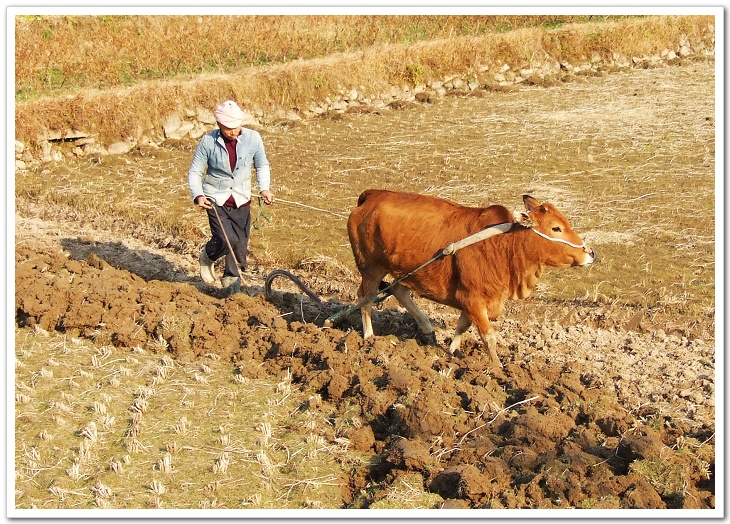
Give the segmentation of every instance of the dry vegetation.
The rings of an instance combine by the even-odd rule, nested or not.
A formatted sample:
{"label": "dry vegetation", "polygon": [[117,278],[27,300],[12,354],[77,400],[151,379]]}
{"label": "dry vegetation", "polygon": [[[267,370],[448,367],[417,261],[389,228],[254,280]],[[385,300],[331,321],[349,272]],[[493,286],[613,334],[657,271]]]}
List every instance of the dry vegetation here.
{"label": "dry vegetation", "polygon": [[478,37],[528,27],[558,28],[570,23],[616,21],[625,17],[571,16],[387,16],[271,16],[27,16],[18,18],[16,28],[16,98],[21,101],[42,96],[53,96],[89,88],[106,89],[114,86],[135,84],[145,80],[193,79],[201,73],[231,74],[245,67],[312,59],[338,53],[359,51],[391,44],[411,45],[417,42],[459,37]]}
{"label": "dry vegetation", "polygon": [[[352,301],[357,283],[342,220],[365,187],[387,187],[440,195],[472,206],[496,202],[515,207],[525,191],[557,204],[599,253],[601,261],[585,272],[549,273],[530,307],[590,307],[596,319],[615,318],[611,327],[637,315],[645,328],[712,343],[715,333],[714,63],[687,61],[664,68],[581,78],[549,88],[532,86],[507,92],[480,89],[479,94],[378,113],[350,115],[261,130],[272,162],[278,204],[266,209],[255,204],[251,271],[259,276],[277,267],[290,268],[320,293]],[[353,414],[313,409],[322,399],[297,387],[288,373],[251,380],[213,353],[191,362],[171,359],[163,336],[131,349],[112,346],[100,325],[97,337],[83,338],[25,328],[15,330],[15,504],[23,508],[339,508],[341,483],[350,471],[377,462],[377,456],[348,450],[347,430],[367,423]],[[16,58],[17,138],[30,138],[38,126],[70,126],[126,134],[142,118],[231,96],[250,104],[296,106],[340,90],[348,82],[373,88],[414,80],[414,71],[427,80],[486,61],[531,60],[534,54],[548,53],[570,60],[596,52],[655,53],[681,35],[704,31],[707,17],[657,17],[616,20],[555,17],[367,17],[362,19],[315,17],[266,17],[266,25],[246,17],[171,17],[164,25],[158,17],[30,17],[18,20]],[[184,177],[196,142],[187,140],[154,148],[137,148],[127,156],[78,159],[41,166],[16,175],[18,241],[46,246],[60,243],[80,261],[95,253],[148,282],[197,283],[194,263],[208,232],[205,218],[190,205]],[[432,508],[444,501],[440,496],[425,492],[416,475],[398,477],[373,508]],[[632,466],[652,482],[682,485],[682,475],[664,465],[638,461]],[[675,445],[689,450],[709,480],[715,445],[689,438]],[[243,40],[259,46],[230,48],[217,38],[229,24],[247,24],[245,31],[268,36]],[[449,313],[432,306],[428,313],[450,321]],[[287,36],[287,45],[271,38],[277,28]],[[175,317],[160,328],[175,331]],[[598,507],[599,500],[586,499],[584,507]]]}
{"label": "dry vegetation", "polygon": [[[680,35],[705,36],[710,16],[631,17],[618,23],[614,17],[593,17],[585,24],[586,17],[437,17],[185,17],[35,17],[16,20],[16,138],[32,146],[45,129],[78,129],[100,137],[109,143],[134,137],[151,126],[160,127],[170,113],[211,107],[213,101],[232,97],[248,108],[299,108],[353,88],[376,94],[395,86],[425,82],[453,74],[475,74],[482,65],[528,67],[547,58],[571,62],[589,61],[595,53],[607,60],[614,52],[629,56],[658,53],[679,41]],[[224,36],[234,29],[248,36],[234,46]],[[272,35],[288,35],[271,42]],[[197,38],[179,38],[183,33]]]}
{"label": "dry vegetation", "polygon": [[194,363],[181,363],[164,354],[146,351],[139,346],[132,352],[71,337],[50,334],[41,330],[19,333],[16,364],[16,433],[23,435],[16,448],[16,500],[20,507],[43,509],[56,508],[201,508],[240,507],[244,508],[331,507],[339,498],[340,462],[347,450],[344,445],[330,444],[324,437],[329,425],[320,413],[300,410],[297,397],[292,395],[291,374],[283,374],[277,383],[251,380],[231,370],[231,366],[215,355]]}

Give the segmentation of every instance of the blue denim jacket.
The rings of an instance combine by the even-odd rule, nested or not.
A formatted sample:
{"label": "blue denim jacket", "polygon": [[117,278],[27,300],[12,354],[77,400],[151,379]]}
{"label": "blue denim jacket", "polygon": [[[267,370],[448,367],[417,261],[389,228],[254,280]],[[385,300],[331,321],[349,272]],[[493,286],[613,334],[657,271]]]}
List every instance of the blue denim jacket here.
{"label": "blue denim jacket", "polygon": [[231,172],[229,156],[219,129],[202,136],[196,148],[188,174],[188,183],[192,199],[202,195],[222,206],[232,194],[238,207],[251,199],[251,187],[252,165],[255,169],[259,192],[270,189],[270,169],[260,134],[253,130],[243,128],[236,145],[237,157],[235,170]]}

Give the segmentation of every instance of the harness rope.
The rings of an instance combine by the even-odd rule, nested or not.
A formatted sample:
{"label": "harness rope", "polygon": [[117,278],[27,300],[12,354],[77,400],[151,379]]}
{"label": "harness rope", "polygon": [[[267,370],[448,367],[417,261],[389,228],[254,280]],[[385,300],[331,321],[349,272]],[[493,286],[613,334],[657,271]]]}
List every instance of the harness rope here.
{"label": "harness rope", "polygon": [[540,236],[544,238],[553,242],[558,242],[566,244],[574,248],[581,249],[585,249],[585,242],[580,245],[574,244],[570,242],[563,239],[554,238],[547,235],[537,230],[532,227],[530,227],[531,230]]}
{"label": "harness rope", "polygon": [[388,285],[380,289],[374,294],[361,300],[357,303],[342,310],[327,318],[323,326],[330,327],[339,319],[350,314],[368,303],[376,300],[378,296],[389,292],[391,288],[430,264],[447,256],[453,255],[457,251],[463,248],[496,235],[509,231],[512,227],[513,223],[502,223],[485,229],[456,242],[450,244],[444,248],[431,258],[405,275],[395,280]]}
{"label": "harness rope", "polygon": [[276,201],[280,203],[284,203],[286,205],[300,207],[317,211],[329,214],[336,216],[340,218],[348,218],[348,215],[343,214],[332,211],[311,206],[302,203],[284,200],[284,199],[277,197]]}
{"label": "harness rope", "polygon": [[[461,240],[448,245],[431,258],[405,275],[395,280],[386,286],[379,288],[378,292],[328,317],[324,322],[324,326],[330,327],[341,318],[350,314],[370,302],[377,303],[385,299],[393,287],[430,264],[447,256],[454,255],[458,250],[491,237],[511,230],[513,223],[502,223],[488,228],[471,235]],[[270,297],[272,281],[279,276],[284,276],[290,279],[311,298],[317,302],[322,302],[299,278],[287,271],[279,269],[271,272],[265,279],[265,295]],[[213,209],[220,226],[229,251],[234,260],[239,278],[243,277],[239,264],[217,210],[215,202],[213,202]],[[565,240],[551,237],[537,230],[532,226],[527,227],[541,237],[553,242],[560,242],[577,249],[585,249],[585,243],[578,245]],[[301,207],[334,215],[344,219],[348,217],[339,213],[310,206],[297,202],[293,202],[278,198],[277,201],[282,203]],[[258,219],[263,216],[268,222],[271,218],[263,212],[259,197],[258,213],[254,226],[258,230]]]}
{"label": "harness rope", "polygon": [[[324,326],[330,327],[339,319],[350,314],[369,302],[377,302],[379,295],[388,293],[392,287],[411,276],[428,265],[440,259],[454,254],[459,250],[463,248],[496,235],[510,231],[514,223],[502,223],[485,229],[456,242],[450,244],[443,249],[431,258],[405,275],[395,280],[388,285],[380,289],[375,294],[361,300],[357,303],[346,308],[336,313],[325,320]],[[551,241],[563,243],[575,248],[585,249],[585,244],[579,245],[574,244],[562,239],[558,239],[550,237],[538,231],[532,227],[528,227],[540,236]]]}

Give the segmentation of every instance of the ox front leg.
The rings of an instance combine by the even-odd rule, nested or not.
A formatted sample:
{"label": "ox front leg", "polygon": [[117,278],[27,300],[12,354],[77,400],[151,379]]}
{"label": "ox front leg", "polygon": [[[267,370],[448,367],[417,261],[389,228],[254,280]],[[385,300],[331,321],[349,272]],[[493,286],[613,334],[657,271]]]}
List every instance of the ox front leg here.
{"label": "ox front leg", "polygon": [[483,342],[487,347],[490,357],[491,361],[497,366],[501,369],[503,367],[500,360],[496,350],[498,344],[497,341],[497,333],[492,329],[488,334],[484,335],[480,334]]}

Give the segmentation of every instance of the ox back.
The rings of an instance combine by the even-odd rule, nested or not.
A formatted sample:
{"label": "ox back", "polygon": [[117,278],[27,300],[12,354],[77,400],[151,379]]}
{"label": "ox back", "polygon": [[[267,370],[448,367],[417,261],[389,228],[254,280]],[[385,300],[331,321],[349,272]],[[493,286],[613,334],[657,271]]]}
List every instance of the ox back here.
{"label": "ox back", "polygon": [[[539,204],[533,197],[525,196],[523,201],[534,227],[548,230],[544,236],[537,235],[528,228],[515,224],[511,231],[463,248],[451,256],[437,260],[392,287],[392,293],[414,318],[423,333],[433,338],[434,327],[412,300],[409,290],[427,299],[456,308],[462,312],[449,348],[452,353],[460,347],[461,335],[474,323],[489,351],[491,360],[500,365],[496,350],[496,337],[490,322],[500,316],[506,298],[523,298],[529,295],[545,266],[561,267],[591,263],[594,255],[583,247],[563,215],[549,204]],[[431,258],[446,246],[496,224],[515,221],[514,214],[504,206],[468,207],[441,198],[411,193],[380,190],[367,190],[360,195],[357,206],[348,219],[348,233],[355,261],[362,278],[358,291],[360,301],[376,294],[383,279],[389,274],[397,280]],[[364,338],[372,336],[372,303],[361,306]],[[556,235],[565,238],[547,238]]]}

